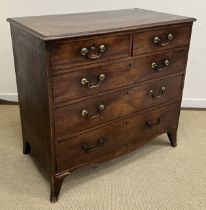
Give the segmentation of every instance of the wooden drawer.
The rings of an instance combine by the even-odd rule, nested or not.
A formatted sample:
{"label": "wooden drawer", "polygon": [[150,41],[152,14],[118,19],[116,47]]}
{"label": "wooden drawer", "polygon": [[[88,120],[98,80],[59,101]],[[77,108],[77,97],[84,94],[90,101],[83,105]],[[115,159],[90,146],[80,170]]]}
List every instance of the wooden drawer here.
{"label": "wooden drawer", "polygon": [[[59,108],[54,110],[55,128],[55,137],[58,138],[65,136],[70,136],[82,130],[94,127],[109,121],[138,111],[156,106],[165,103],[172,101],[177,100],[181,97],[182,75],[179,76],[155,81],[139,86],[115,92],[98,97],[83,101]],[[84,117],[81,115],[83,114],[87,115]],[[153,90],[153,96],[151,95]]]}
{"label": "wooden drawer", "polygon": [[160,134],[177,125],[178,121],[180,103],[172,104],[171,105],[131,117],[113,124],[111,124],[100,129],[93,130],[93,131],[84,133],[80,135],[65,141],[58,142],[56,145],[57,171],[60,172],[65,170],[70,169],[84,165],[88,163],[94,163],[100,159],[104,160],[107,156],[111,156],[115,157],[117,153],[121,153],[122,150],[128,150],[128,148],[141,146],[145,143],[150,139]]}
{"label": "wooden drawer", "polygon": [[54,71],[66,68],[94,63],[97,62],[116,59],[120,58],[127,57],[129,53],[129,35],[121,35],[117,36],[105,37],[100,38],[85,40],[75,41],[62,44],[57,44],[52,46],[51,51],[51,56],[52,68]]}
{"label": "wooden drawer", "polygon": [[[178,50],[176,51],[160,53],[155,55],[139,58],[136,60],[98,67],[61,75],[53,77],[53,91],[54,103],[55,105],[69,101],[77,98],[84,97],[101,92],[111,90],[120,87],[129,85],[151,79],[161,77],[163,77],[167,75],[185,71],[187,58],[187,50]],[[85,77],[89,83],[84,83],[84,86],[81,82]],[[105,79],[100,81],[101,75],[105,75]],[[169,63],[165,62],[169,61]]]}
{"label": "wooden drawer", "polygon": [[175,27],[168,27],[165,29],[159,29],[161,30],[156,29],[151,31],[139,33],[134,34],[133,51],[133,55],[136,55],[149,52],[178,47],[183,46],[188,46],[190,41],[191,25],[189,24],[190,25]]}

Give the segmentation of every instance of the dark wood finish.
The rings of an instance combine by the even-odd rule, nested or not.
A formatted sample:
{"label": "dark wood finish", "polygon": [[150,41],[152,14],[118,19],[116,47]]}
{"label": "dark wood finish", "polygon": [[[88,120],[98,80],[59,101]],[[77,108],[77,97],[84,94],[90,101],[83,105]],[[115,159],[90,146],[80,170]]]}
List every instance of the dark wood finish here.
{"label": "dark wood finish", "polygon": [[[163,133],[167,133],[172,146],[176,146],[179,115],[191,32],[192,22],[196,19],[137,9],[77,14],[14,18],[7,19],[10,23],[13,46],[22,128],[24,154],[31,154],[49,178],[51,187],[50,202],[57,202],[63,179],[74,170],[88,164],[94,164],[120,156],[127,153]],[[100,86],[92,89],[82,85],[81,81],[84,76],[89,80],[91,86],[99,82],[97,78],[102,73],[106,75]],[[158,46],[153,43],[154,36],[160,36],[161,45],[165,45],[168,32],[174,34],[167,46]],[[81,117],[83,108],[89,112],[86,118]],[[101,112],[97,111],[98,105],[102,105]],[[87,119],[96,114],[96,118]]]}
{"label": "dark wood finish", "polygon": [[[101,124],[132,113],[145,109],[157,106],[161,104],[171,102],[181,98],[181,93],[182,75],[173,77],[167,79],[159,80],[140,86],[135,87],[128,89],[118,91],[112,94],[108,94],[98,97],[59,108],[54,110],[55,126],[55,137],[60,138],[65,136],[69,137],[82,130],[94,127]],[[166,91],[164,95],[158,99],[155,99],[149,95],[149,90],[154,90],[155,94],[158,95],[160,94],[160,90],[162,86],[166,87]],[[106,108],[101,112],[99,117],[94,118],[90,119],[91,115],[96,115],[98,108],[102,103]],[[88,110],[88,117],[81,116],[82,110]]]}
{"label": "dark wood finish", "polygon": [[[71,170],[76,167],[89,163],[98,158],[107,154],[117,152],[121,149],[125,148],[131,144],[140,145],[147,139],[159,134],[171,127],[177,126],[177,122],[179,114],[179,102],[171,105],[142,114],[127,118],[111,125],[106,126],[100,129],[97,129],[91,132],[85,133],[71,139],[57,143],[57,171],[59,172],[64,171],[68,169]],[[81,148],[83,144],[88,144],[89,146],[95,148],[88,152]],[[100,139],[105,139],[105,143],[97,145],[97,141]],[[150,127],[147,124],[148,121],[157,124]],[[159,124],[155,122],[160,118]],[[172,115],[169,113],[173,113]]]}
{"label": "dark wood finish", "polygon": [[30,154],[31,150],[31,146],[29,142],[28,141],[24,141],[23,139],[23,154]]}
{"label": "dark wood finish", "polygon": [[52,176],[51,179],[51,186],[50,201],[54,203],[57,202],[58,198],[61,188],[61,186],[65,178],[65,177],[69,175],[69,172],[66,172],[60,175]]}
{"label": "dark wood finish", "polygon": [[167,133],[169,139],[172,146],[175,147],[177,146],[177,128],[172,128],[174,129],[169,130]]}
{"label": "dark wood finish", "polygon": [[49,61],[47,57],[49,52],[45,45],[45,43],[39,39],[27,33],[19,27],[12,25],[11,29],[13,48],[15,64],[17,83],[19,101],[21,120],[22,127],[23,147],[23,153],[27,153],[30,152],[29,146],[31,149],[31,153],[40,164],[45,170],[48,175],[52,174],[52,147],[51,134],[50,115],[49,104],[48,81],[48,76],[47,78]]}
{"label": "dark wood finish", "polygon": [[29,33],[33,33],[42,39],[47,40],[52,40],[75,37],[91,35],[92,34],[98,34],[114,32],[120,32],[130,30],[147,28],[161,25],[164,26],[168,24],[186,23],[195,21],[195,19],[186,17],[180,16],[157,12],[142,9],[134,8],[136,9],[131,9],[111,11],[94,12],[86,13],[71,14],[53,15],[42,16],[32,17],[22,17],[7,19],[11,22],[17,23],[24,27]]}
{"label": "dark wood finish", "polygon": [[[177,51],[158,53],[157,54],[148,56],[125,62],[92,68],[67,74],[58,75],[53,78],[53,90],[54,104],[57,104],[65,102],[71,102],[72,99],[89,96],[95,94],[106,91],[125,86],[130,85],[152,79],[166,76],[172,74],[183,72],[185,71],[187,58],[187,50],[177,50]],[[82,85],[81,82],[82,78],[87,78],[93,84],[98,83],[98,76],[102,73],[106,75],[106,79],[103,81],[99,87],[90,89],[86,85]],[[170,63],[165,70],[160,71],[152,69],[152,63],[155,62],[161,66],[164,61],[169,59]]]}
{"label": "dark wood finish", "polygon": [[[136,33],[134,36],[133,51],[133,55],[136,55],[160,50],[173,48],[177,47],[186,46],[189,44],[190,40],[191,24],[183,26],[175,27],[169,27],[165,29],[159,30],[157,29],[153,31],[150,31],[142,33]],[[161,38],[167,42],[167,38],[168,34],[172,34],[173,35],[173,39],[166,45],[162,46],[155,44],[153,40],[157,36]]]}
{"label": "dark wood finish", "polygon": [[[129,35],[121,35],[117,36],[105,37],[99,38],[80,41],[75,41],[62,44],[53,45],[51,51],[51,55],[52,69],[55,71],[60,70],[66,68],[92,63],[109,60],[112,60],[120,58],[127,57],[129,54]],[[104,53],[102,53],[101,57],[96,59],[91,59],[86,56],[82,55],[81,52],[82,48],[90,48],[95,45],[97,49],[98,47],[103,44],[104,44],[106,48]]]}

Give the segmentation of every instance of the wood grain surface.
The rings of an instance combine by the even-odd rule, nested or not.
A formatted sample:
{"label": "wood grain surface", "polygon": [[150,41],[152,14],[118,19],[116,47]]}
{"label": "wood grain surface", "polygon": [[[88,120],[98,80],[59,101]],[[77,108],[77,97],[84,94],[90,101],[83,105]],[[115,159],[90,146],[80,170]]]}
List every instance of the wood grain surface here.
{"label": "wood grain surface", "polygon": [[[102,156],[112,153],[112,157],[121,150],[131,147],[137,147],[143,144],[156,135],[161,134],[163,131],[167,133],[167,129],[172,127],[177,126],[179,114],[179,103],[175,103],[156,110],[145,113],[141,115],[137,115],[114,124],[83,134],[63,142],[57,143],[56,148],[57,146],[57,171],[59,172],[77,167],[80,165],[85,165],[94,161]],[[83,144],[87,144],[91,148],[95,148],[88,152],[81,148]],[[98,139],[104,139],[104,143],[98,145]],[[148,121],[155,125],[151,127],[148,126]],[[160,120],[159,125],[157,122],[159,117]]]}
{"label": "wood grain surface", "polygon": [[[148,83],[144,85],[118,91],[111,94],[107,94],[103,96],[94,98],[84,101],[65,106],[54,110],[55,126],[55,137],[58,138],[66,136],[71,136],[80,131],[85,129],[92,128],[105,122],[113,120],[119,117],[123,117],[130,114],[141,110],[146,109],[177,100],[181,98],[182,86],[182,75],[177,76]],[[155,99],[149,95],[149,90],[154,90],[155,95],[160,95],[162,86],[166,88],[165,95],[161,96],[159,99]],[[90,118],[93,116],[98,114],[98,108],[100,105],[104,105],[105,109],[101,112],[99,116],[95,118]],[[88,116],[84,118],[81,114],[83,110],[88,110]]]}
{"label": "wood grain surface", "polygon": [[[64,44],[52,45],[51,52],[51,56],[52,68],[54,71],[66,68],[83,65],[103,61],[112,60],[129,56],[129,46],[130,36],[128,35],[118,35],[120,36],[103,37],[99,37],[99,38],[80,41],[69,42]],[[104,53],[102,53],[100,57],[96,59],[91,59],[81,54],[81,49],[86,48],[89,50],[92,46],[96,46],[96,48],[100,47],[103,43],[104,44],[106,48]]]}
{"label": "wood grain surface", "polygon": [[147,28],[153,26],[158,26],[162,25],[189,22],[195,21],[195,19],[181,16],[174,15],[135,8],[136,9],[128,9],[112,11],[106,11],[85,13],[71,14],[51,15],[43,16],[27,17],[9,18],[8,21],[13,22],[22,26],[30,32],[35,34],[42,39],[47,40],[53,40],[72,37],[77,36],[84,36],[93,34],[97,34],[129,30],[137,29],[142,28]]}
{"label": "wood grain surface", "polygon": [[[139,54],[157,51],[164,49],[168,49],[182,46],[186,46],[189,45],[190,40],[191,28],[191,23],[188,24],[184,26],[174,27],[167,27],[166,29],[150,31],[142,33],[143,32],[137,33],[134,36],[133,51],[133,55],[137,55]],[[155,37],[159,37],[162,41],[163,42],[163,46],[154,43],[154,39]],[[171,41],[168,41],[168,37],[167,36],[171,33],[173,37]]]}
{"label": "wood grain surface", "polygon": [[[91,68],[66,74],[59,75],[53,77],[53,93],[54,105],[65,103],[72,103],[73,99],[90,97],[95,94],[134,84],[149,80],[166,76],[172,74],[180,73],[185,71],[187,58],[187,50],[175,50],[177,51],[159,52],[154,55],[147,56],[133,60],[119,63]],[[90,89],[87,85],[81,85],[81,79],[86,78],[90,81],[90,85],[99,84],[98,77],[103,73],[106,77],[99,87]],[[165,60],[169,60],[169,64],[165,70],[159,71],[152,68],[152,63],[156,63],[158,66],[158,68],[163,68]]]}

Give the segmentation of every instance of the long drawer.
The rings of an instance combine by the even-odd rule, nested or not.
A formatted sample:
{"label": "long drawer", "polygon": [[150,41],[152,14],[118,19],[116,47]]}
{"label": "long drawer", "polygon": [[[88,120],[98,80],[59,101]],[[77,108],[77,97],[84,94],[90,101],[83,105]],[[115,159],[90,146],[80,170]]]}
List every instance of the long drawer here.
{"label": "long drawer", "polygon": [[146,53],[167,49],[184,46],[189,46],[191,30],[192,24],[187,24],[189,25],[182,26],[182,25],[174,27],[175,26],[168,27],[165,29],[156,29],[151,31],[145,32],[136,33],[134,36],[133,47],[133,55],[136,55]]}
{"label": "long drawer", "polygon": [[148,83],[144,85],[138,86],[104,95],[100,97],[96,97],[91,99],[76,103],[59,108],[54,110],[55,128],[55,137],[60,138],[66,136],[70,136],[82,130],[94,127],[101,124],[132,113],[139,111],[143,109],[151,108],[155,106],[177,100],[181,97],[182,87],[182,75],[171,77],[166,79],[158,80]]}
{"label": "long drawer", "polygon": [[54,104],[57,105],[77,98],[84,97],[94,94],[125,86],[155,78],[162,77],[180,72],[185,71],[187,58],[187,50],[175,50],[177,51],[159,53],[152,55],[140,58],[136,60],[98,67],[97,67],[57,76],[54,76],[53,81],[53,90]]}
{"label": "long drawer", "polygon": [[75,41],[62,44],[57,44],[52,46],[51,51],[51,55],[52,69],[55,71],[76,66],[84,65],[102,61],[111,60],[126,57],[129,55],[129,39],[130,41],[129,35],[120,35],[118,36],[102,37],[91,39]]}
{"label": "long drawer", "polygon": [[65,141],[57,142],[56,147],[57,169],[57,173],[68,169],[72,169],[81,165],[94,162],[108,155],[115,157],[117,152],[118,154],[122,150],[126,150],[130,147],[137,147],[142,145],[152,138],[160,134],[177,125],[179,116],[179,111],[180,103],[176,103],[149,112],[131,117],[113,124],[111,124],[102,128],[91,131],[72,138]]}

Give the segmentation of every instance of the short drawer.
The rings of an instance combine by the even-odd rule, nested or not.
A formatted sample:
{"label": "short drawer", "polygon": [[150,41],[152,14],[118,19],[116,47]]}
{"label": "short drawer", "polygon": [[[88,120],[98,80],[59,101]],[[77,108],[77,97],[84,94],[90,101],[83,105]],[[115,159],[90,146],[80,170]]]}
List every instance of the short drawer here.
{"label": "short drawer", "polygon": [[106,159],[107,156],[112,157],[118,156],[117,154],[124,150],[126,151],[142,145],[152,138],[162,133],[167,132],[167,129],[177,126],[179,115],[179,110],[180,104],[176,103],[171,105],[138,115],[134,116],[110,125],[88,132],[84,133],[80,135],[64,141],[57,142],[56,146],[57,172],[61,172],[65,170],[73,169],[90,163],[94,163],[97,161]]}
{"label": "short drawer", "polygon": [[53,78],[53,94],[54,106],[77,98],[84,97],[106,91],[140,82],[147,80],[156,78],[185,71],[188,51],[186,50],[177,50],[177,51],[158,53],[154,55],[143,57],[127,62],[123,62],[115,64],[97,67],[71,73],[55,76]]}
{"label": "short drawer", "polygon": [[98,38],[86,40],[75,41],[62,44],[56,44],[51,47],[51,56],[52,68],[54,71],[72,67],[84,65],[103,61],[116,59],[120,58],[127,57],[129,53],[129,35],[118,35],[120,36],[115,36]]}
{"label": "short drawer", "polygon": [[180,99],[182,90],[182,75],[155,81],[143,85],[115,92],[76,103],[55,109],[54,111],[55,131],[55,137],[58,138],[66,136],[70,136],[82,130],[94,127],[107,122],[138,111],[149,108],[172,101]]}
{"label": "short drawer", "polygon": [[134,34],[133,51],[133,55],[135,55],[166,49],[184,46],[188,46],[190,41],[191,25],[187,25],[185,26],[173,27],[169,27],[165,29],[156,29],[151,31],[139,33]]}

